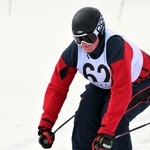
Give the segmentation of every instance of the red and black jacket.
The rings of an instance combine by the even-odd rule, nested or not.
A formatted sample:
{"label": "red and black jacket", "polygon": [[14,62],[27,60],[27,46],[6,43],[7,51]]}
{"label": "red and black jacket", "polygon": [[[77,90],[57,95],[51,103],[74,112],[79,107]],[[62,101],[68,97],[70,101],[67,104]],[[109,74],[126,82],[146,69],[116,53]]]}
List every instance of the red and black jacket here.
{"label": "red and black jacket", "polygon": [[[127,41],[126,41],[119,35],[112,35],[108,40],[105,45],[105,38],[103,38],[95,50],[88,55],[94,59],[98,58],[102,53],[104,49],[104,46],[106,46],[107,58],[107,63],[111,69],[110,71],[112,80],[111,95],[110,101],[108,106],[107,113],[103,116],[102,124],[105,124],[106,127],[100,128],[98,132],[113,135],[116,129],[119,122],[126,111],[131,99],[132,93],[131,69],[131,61],[133,57],[133,52],[132,48]],[[43,112],[39,126],[47,127],[51,129],[55,123],[58,117],[58,115],[66,98],[71,83],[77,72],[78,50],[78,45],[73,41],[66,49],[62,54],[60,58],[57,63],[50,82],[48,85],[45,95],[43,108],[44,112]],[[150,69],[150,58],[145,52],[141,51],[143,58],[143,66],[140,74],[138,78],[135,82],[140,81],[144,79],[149,75]]]}

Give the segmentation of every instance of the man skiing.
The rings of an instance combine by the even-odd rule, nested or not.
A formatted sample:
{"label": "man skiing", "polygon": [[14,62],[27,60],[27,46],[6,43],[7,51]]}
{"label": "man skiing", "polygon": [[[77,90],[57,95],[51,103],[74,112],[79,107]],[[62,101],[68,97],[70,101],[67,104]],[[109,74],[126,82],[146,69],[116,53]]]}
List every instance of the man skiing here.
{"label": "man skiing", "polygon": [[43,108],[44,110],[38,128],[39,142],[43,148],[51,148],[55,138],[52,128],[57,120],[58,115],[65,100],[71,83],[77,72],[78,71],[87,79],[91,82],[86,86],[86,90],[81,95],[81,99],[79,107],[75,114],[74,126],[72,136],[72,150],[104,150],[108,149],[115,150],[132,150],[132,142],[129,134],[119,138],[115,139],[115,136],[129,130],[129,124],[134,118],[148,107],[150,103],[150,56],[126,38],[105,27],[105,24],[103,16],[97,8],[89,7],[84,7],[77,11],[72,20],[72,31],[74,39],[62,54],[59,59],[54,71],[50,82],[46,90]]}

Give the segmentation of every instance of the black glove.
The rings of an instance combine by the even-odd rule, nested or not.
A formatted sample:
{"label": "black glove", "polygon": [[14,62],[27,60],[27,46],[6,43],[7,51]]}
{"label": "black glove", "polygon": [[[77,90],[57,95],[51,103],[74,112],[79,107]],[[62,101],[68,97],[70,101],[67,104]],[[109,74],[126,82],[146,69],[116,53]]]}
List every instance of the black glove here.
{"label": "black glove", "polygon": [[55,139],[55,136],[53,132],[51,132],[51,130],[46,128],[40,127],[39,128],[38,135],[40,136],[38,142],[39,140],[39,143],[43,148],[48,149],[46,148],[51,148],[53,143]]}
{"label": "black glove", "polygon": [[114,136],[111,136],[107,134],[99,134],[95,139],[92,144],[92,150],[108,150],[112,148],[113,144]]}

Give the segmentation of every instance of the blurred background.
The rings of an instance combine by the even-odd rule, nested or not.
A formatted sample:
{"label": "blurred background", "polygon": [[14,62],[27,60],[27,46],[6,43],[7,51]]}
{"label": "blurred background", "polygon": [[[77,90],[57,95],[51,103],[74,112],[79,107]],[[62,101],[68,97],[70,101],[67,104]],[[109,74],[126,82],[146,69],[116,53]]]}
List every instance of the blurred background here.
{"label": "blurred background", "polygon": [[[143,50],[150,54],[149,38],[150,30],[150,21],[149,17],[150,11],[150,0],[81,0],[72,1],[74,0],[0,0],[0,92],[0,142],[1,140],[0,149],[3,150],[40,150],[42,149],[38,143],[37,129],[41,116],[44,96],[46,88],[49,82],[56,63],[64,49],[69,45],[72,40],[71,24],[72,18],[76,11],[82,7],[89,6],[97,7],[100,10],[104,17],[107,27],[123,35],[135,43]],[[69,92],[58,119],[54,127],[54,130],[74,114],[80,101],[80,95],[84,90],[85,83],[88,83],[81,75],[77,74],[70,88]],[[56,133],[56,139],[52,149],[59,150],[71,150],[71,135],[73,123],[73,120],[72,120],[68,123]],[[136,131],[132,132],[133,148],[135,150],[149,150],[150,144],[149,140],[150,132],[149,125]],[[150,109],[148,109],[131,122],[130,129],[136,127],[150,121],[149,117]]]}

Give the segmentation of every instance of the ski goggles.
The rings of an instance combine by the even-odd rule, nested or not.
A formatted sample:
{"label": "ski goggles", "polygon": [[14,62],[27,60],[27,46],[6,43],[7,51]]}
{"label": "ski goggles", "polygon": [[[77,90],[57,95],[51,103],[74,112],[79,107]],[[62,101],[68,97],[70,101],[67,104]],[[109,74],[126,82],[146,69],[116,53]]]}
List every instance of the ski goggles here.
{"label": "ski goggles", "polygon": [[92,44],[96,41],[97,37],[94,33],[85,33],[87,34],[77,35],[73,35],[74,39],[77,44],[81,44],[82,40],[83,41],[88,44]]}

